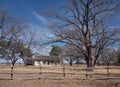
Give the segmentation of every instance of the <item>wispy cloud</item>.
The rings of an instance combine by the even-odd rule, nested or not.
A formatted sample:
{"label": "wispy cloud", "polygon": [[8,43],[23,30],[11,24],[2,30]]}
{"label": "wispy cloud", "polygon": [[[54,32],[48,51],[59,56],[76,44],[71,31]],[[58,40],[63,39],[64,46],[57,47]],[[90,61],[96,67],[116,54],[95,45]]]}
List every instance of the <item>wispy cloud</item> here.
{"label": "wispy cloud", "polygon": [[47,20],[42,16],[36,12],[34,11],[32,11],[33,15],[37,18],[43,23],[47,23]]}
{"label": "wispy cloud", "polygon": [[46,21],[45,17],[42,16],[38,13],[32,9],[28,7],[25,7],[25,9],[31,13],[35,18],[44,24],[48,23],[47,22],[47,19]]}

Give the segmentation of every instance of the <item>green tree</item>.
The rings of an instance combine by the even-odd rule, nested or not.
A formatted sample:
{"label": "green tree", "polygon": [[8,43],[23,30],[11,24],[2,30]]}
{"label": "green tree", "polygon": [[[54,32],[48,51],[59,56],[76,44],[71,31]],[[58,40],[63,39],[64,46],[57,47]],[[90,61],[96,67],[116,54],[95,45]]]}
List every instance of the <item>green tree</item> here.
{"label": "green tree", "polygon": [[52,56],[60,56],[61,52],[61,48],[58,46],[52,46],[52,48],[50,54]]}

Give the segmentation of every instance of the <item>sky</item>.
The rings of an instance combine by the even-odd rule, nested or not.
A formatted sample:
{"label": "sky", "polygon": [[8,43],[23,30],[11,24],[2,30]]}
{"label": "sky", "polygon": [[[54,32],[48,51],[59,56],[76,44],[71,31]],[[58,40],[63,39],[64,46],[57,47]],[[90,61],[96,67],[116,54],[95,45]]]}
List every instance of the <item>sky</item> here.
{"label": "sky", "polygon": [[[30,27],[30,29],[38,31],[41,31],[46,34],[46,33],[49,34],[49,31],[47,25],[48,24],[50,20],[42,15],[41,16],[40,11],[46,10],[50,8],[56,8],[62,5],[68,1],[66,0],[0,0],[0,8],[4,8],[8,10],[8,13],[14,17],[16,17],[22,19],[26,21]],[[115,16],[117,17],[113,19],[117,20],[113,22],[115,23],[111,23],[115,26],[119,24],[120,22],[120,16]]]}
{"label": "sky", "polygon": [[[57,8],[67,2],[67,0],[0,0],[0,8],[4,8],[7,9],[8,12],[11,16],[19,18],[25,20],[26,23],[31,27],[28,27],[32,30],[38,31],[39,32],[43,32],[42,36],[43,35],[45,34],[43,33],[50,35],[51,35],[48,29],[47,24],[50,20],[43,16],[38,13],[41,11],[46,10],[50,8]],[[116,26],[117,25],[120,23],[120,17],[119,15],[114,18],[116,21],[113,22],[112,24]],[[47,52],[47,56],[51,48],[52,47],[48,46],[44,49],[42,50],[44,50],[42,54],[46,54]]]}
{"label": "sky", "polygon": [[[62,5],[68,1],[66,0],[0,0],[0,8],[4,8],[7,9],[8,12],[11,16],[16,17],[22,19],[26,21],[30,27],[30,29],[38,31],[42,32],[40,31],[44,32],[43,33],[51,35],[49,32],[47,25],[47,24],[50,20],[39,13],[41,11],[46,10],[50,8],[56,8]],[[114,18],[116,21],[113,22],[115,23],[111,23],[115,26],[119,24],[120,22],[120,17],[119,15]]]}
{"label": "sky", "polygon": [[[33,31],[37,31],[37,33],[41,33],[42,32],[41,36],[42,35],[47,34],[47,35],[51,35],[48,29],[47,23],[49,22],[49,19],[48,19],[41,15],[40,14],[39,12],[42,11],[46,10],[50,8],[56,8],[64,4],[67,0],[0,0],[0,9],[5,9],[7,10],[9,15],[13,17],[18,18],[23,20],[29,25],[29,29],[31,29]],[[51,48],[51,46],[48,46],[44,49],[42,50],[44,50],[43,53],[40,54],[43,55],[41,54],[45,55],[48,55]]]}
{"label": "sky", "polygon": [[46,10],[50,8],[56,8],[64,4],[67,0],[0,0],[0,8],[4,8],[7,9],[8,12],[11,16],[22,19],[23,20],[28,24],[30,28],[35,30],[44,32],[44,33],[48,32],[48,27],[46,25],[49,21],[48,19],[41,15],[40,16],[40,11]]}
{"label": "sky", "polygon": [[59,6],[65,2],[67,0],[0,0],[0,7],[5,8],[9,11],[9,13],[16,17],[22,18],[26,20],[27,22],[39,24],[42,22],[43,23],[47,22],[46,21],[42,16],[41,17],[39,13],[38,15],[38,12],[43,10],[48,9],[54,7],[52,8],[56,7],[55,8]]}

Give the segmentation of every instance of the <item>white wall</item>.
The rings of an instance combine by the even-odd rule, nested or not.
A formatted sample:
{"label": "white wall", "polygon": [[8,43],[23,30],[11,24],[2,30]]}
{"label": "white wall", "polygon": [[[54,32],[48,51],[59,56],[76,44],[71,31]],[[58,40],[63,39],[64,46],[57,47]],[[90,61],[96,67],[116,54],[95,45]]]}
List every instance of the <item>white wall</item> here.
{"label": "white wall", "polygon": [[43,65],[43,61],[35,61],[34,64],[36,66],[38,66]]}

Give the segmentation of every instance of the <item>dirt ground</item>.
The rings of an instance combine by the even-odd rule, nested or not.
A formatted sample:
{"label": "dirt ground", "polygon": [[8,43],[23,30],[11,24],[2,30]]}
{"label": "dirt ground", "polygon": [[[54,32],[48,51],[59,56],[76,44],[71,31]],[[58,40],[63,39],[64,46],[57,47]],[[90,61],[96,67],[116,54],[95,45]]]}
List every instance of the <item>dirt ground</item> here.
{"label": "dirt ground", "polygon": [[[38,73],[40,72],[39,67],[29,66],[30,67],[19,66],[15,66],[14,68],[14,72],[19,73],[24,73],[24,75],[15,74],[13,80],[3,79],[1,79],[2,78],[6,77],[6,78],[10,77],[9,73],[8,75],[0,74],[0,81],[0,87],[120,87],[120,79],[116,79],[102,80],[82,80],[78,79],[80,80],[72,79],[48,79],[47,77],[52,77],[52,75],[48,74],[44,74],[44,79],[24,79],[22,78],[27,78],[25,73]],[[71,72],[78,73],[78,72],[82,74],[83,73],[85,73],[85,71],[81,71],[80,69],[86,67],[83,65],[79,65],[81,66],[72,66],[74,67],[65,66],[66,68],[66,72]],[[62,73],[63,71],[62,67],[42,67],[42,72],[47,72]],[[2,65],[0,65],[0,73],[9,72],[11,71],[10,66]],[[119,74],[120,74],[120,66],[117,67],[111,66],[118,69],[112,69],[111,68],[110,73]],[[95,70],[90,73],[106,73],[106,69],[98,69],[100,70]],[[33,75],[29,74],[28,77],[33,77],[38,78],[39,74],[36,74],[32,76]],[[54,77],[58,77],[58,74],[54,75],[53,75]],[[45,75],[47,76],[45,78]],[[62,76],[61,74],[60,76]],[[69,75],[68,76],[69,78]],[[77,76],[78,78],[78,75]]]}
{"label": "dirt ground", "polygon": [[120,81],[118,80],[0,80],[0,87],[120,87]]}

